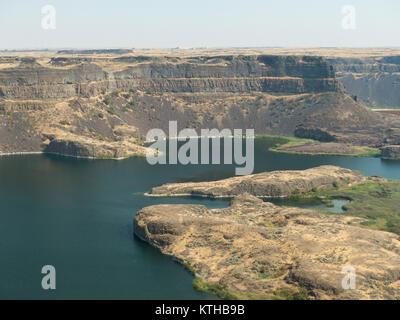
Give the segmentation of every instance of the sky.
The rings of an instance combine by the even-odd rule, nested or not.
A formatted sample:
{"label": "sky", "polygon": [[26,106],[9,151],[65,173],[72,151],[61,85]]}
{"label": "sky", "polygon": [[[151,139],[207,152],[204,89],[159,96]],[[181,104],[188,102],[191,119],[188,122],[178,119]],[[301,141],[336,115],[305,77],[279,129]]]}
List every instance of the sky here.
{"label": "sky", "polygon": [[[400,0],[328,0],[273,0],[148,0],[52,0],[0,0],[0,49],[79,48],[148,48],[201,47],[400,47]],[[51,5],[55,10],[55,23],[49,29],[49,12],[42,13],[42,6]],[[355,15],[343,11],[343,6],[353,6]],[[43,19],[48,22],[43,28]]]}

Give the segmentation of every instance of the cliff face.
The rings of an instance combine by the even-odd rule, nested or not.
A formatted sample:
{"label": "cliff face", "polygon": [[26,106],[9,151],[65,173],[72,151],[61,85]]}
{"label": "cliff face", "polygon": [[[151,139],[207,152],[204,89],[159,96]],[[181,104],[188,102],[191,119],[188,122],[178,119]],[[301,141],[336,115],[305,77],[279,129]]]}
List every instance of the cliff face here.
{"label": "cliff face", "polygon": [[359,97],[363,102],[369,106],[376,107],[383,107],[400,108],[400,56],[387,56],[383,57],[351,58],[341,58],[329,59],[329,61],[334,67],[338,78],[342,81],[348,92]]}
{"label": "cliff face", "polygon": [[[330,135],[336,140],[347,139],[350,132],[354,143],[378,145],[385,143],[387,124],[384,116],[372,112],[348,95],[340,81],[336,79],[333,69],[324,58],[309,56],[263,55],[185,56],[83,55],[57,55],[51,56],[23,57],[19,56],[0,56],[0,152],[55,150],[59,153],[94,155],[98,157],[109,157],[113,154],[131,155],[149,129],[156,128],[167,130],[169,120],[178,121],[179,128],[206,128],[255,129],[256,134],[267,134],[292,136],[297,132],[310,133],[309,129],[317,129],[324,135]],[[389,142],[397,144],[397,138]]]}
{"label": "cliff face", "polygon": [[108,62],[117,65],[123,70],[106,71],[99,65],[102,61],[75,60],[77,59],[52,60],[46,65],[39,64],[33,59],[22,59],[17,67],[0,69],[0,88],[4,98],[31,99],[56,98],[65,98],[79,96],[88,97],[98,95],[101,91],[112,88],[128,90],[135,89],[154,93],[171,92],[234,92],[239,93],[255,91],[288,94],[328,92],[336,92],[342,89],[340,83],[334,79],[334,74],[331,67],[322,58],[314,57],[264,56],[230,56],[226,57],[203,57],[180,59],[156,58],[152,61],[136,59],[117,59]]}

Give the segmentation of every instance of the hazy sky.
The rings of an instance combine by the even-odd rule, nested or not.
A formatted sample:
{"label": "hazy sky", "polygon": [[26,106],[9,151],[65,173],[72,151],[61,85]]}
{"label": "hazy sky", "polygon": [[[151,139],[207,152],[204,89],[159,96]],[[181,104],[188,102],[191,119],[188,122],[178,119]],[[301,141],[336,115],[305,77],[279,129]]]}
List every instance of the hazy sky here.
{"label": "hazy sky", "polygon": [[[110,0],[55,0],[51,1],[31,0],[0,0],[0,48],[27,48],[96,47],[195,47],[300,46],[328,47],[333,46],[369,47],[374,46],[400,46],[400,0],[352,0],[346,1],[328,0],[200,0],[196,1],[186,0]],[[43,16],[41,10],[42,6],[52,4],[56,10],[56,29],[44,30],[41,25]],[[353,5],[356,10],[356,30],[345,30],[342,26],[342,9],[343,5]]]}

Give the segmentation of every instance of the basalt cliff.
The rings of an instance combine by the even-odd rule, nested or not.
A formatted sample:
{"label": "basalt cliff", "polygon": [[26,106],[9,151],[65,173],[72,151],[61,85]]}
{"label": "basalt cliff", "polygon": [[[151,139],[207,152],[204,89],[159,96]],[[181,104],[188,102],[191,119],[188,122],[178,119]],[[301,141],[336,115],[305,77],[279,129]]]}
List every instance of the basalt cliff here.
{"label": "basalt cliff", "polygon": [[317,139],[328,136],[331,141],[362,145],[377,146],[400,144],[400,123],[394,115],[374,113],[347,92],[341,81],[335,77],[334,67],[323,57],[302,55],[268,55],[264,54],[248,55],[235,54],[223,55],[135,55],[124,52],[109,54],[80,54],[76,52],[61,52],[52,54],[13,55],[4,53],[0,55],[0,153],[27,152],[41,151],[76,156],[100,158],[122,158],[136,154],[144,154],[143,139],[149,129],[160,128],[167,131],[169,120],[178,121],[178,128],[216,128],[255,129],[256,134],[263,134],[307,137]]}
{"label": "basalt cliff", "polygon": [[368,106],[384,108],[400,108],[400,55],[395,55],[391,56],[347,57],[327,59],[333,65],[338,79],[340,79],[350,93],[355,96]]}

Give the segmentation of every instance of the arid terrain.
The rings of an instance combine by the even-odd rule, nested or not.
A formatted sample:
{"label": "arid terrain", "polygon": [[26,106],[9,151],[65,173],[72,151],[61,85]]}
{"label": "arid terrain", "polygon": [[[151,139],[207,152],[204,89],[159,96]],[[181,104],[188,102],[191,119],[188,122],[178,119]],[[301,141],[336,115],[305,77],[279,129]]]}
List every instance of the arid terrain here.
{"label": "arid terrain", "polygon": [[[315,140],[378,148],[400,144],[400,117],[393,113],[372,111],[368,106],[400,106],[400,100],[382,78],[398,78],[399,49],[258,49],[238,49],[120,50],[64,50],[57,52],[0,52],[0,153],[49,152],[75,156],[101,158],[120,158],[144,154],[143,140],[148,130],[154,128],[167,129],[169,120],[178,121],[179,128],[232,128],[243,129],[254,128],[257,135],[296,136]],[[391,90],[390,102],[381,103],[381,97],[390,98],[385,90]],[[371,85],[375,91],[368,90]],[[360,83],[368,83],[361,87]]]}
{"label": "arid terrain", "polygon": [[254,196],[264,198],[284,198],[307,193],[321,188],[326,189],[343,186],[362,181],[365,179],[361,173],[339,167],[326,165],[301,171],[297,170],[291,170],[267,172],[244,176],[234,177],[222,180],[207,182],[172,183],[152,188],[148,195],[153,196],[196,196],[214,198],[229,198],[240,195],[244,193],[248,193]]}
{"label": "arid terrain", "polygon": [[[399,299],[400,277],[399,269],[400,257],[400,243],[398,234],[381,231],[370,223],[374,217],[365,211],[367,216],[363,216],[362,206],[372,207],[374,202],[385,203],[377,210],[373,210],[377,216],[398,219],[399,214],[396,204],[399,194],[399,184],[376,177],[366,178],[357,172],[332,166],[324,166],[303,171],[278,171],[249,176],[247,181],[239,181],[235,178],[214,182],[172,184],[153,189],[152,192],[170,195],[178,194],[207,195],[211,197],[222,194],[230,194],[233,198],[228,208],[211,210],[201,205],[158,205],[147,207],[139,211],[134,220],[135,234],[141,239],[160,249],[162,253],[172,256],[196,275],[194,285],[197,289],[211,291],[226,299]],[[303,199],[318,197],[324,200],[330,194],[351,199],[349,214],[332,214],[306,209],[285,207],[262,201],[259,197],[296,197]],[[342,284],[345,275],[342,271],[345,266],[351,266],[357,273],[357,285],[355,290],[345,290]]]}

